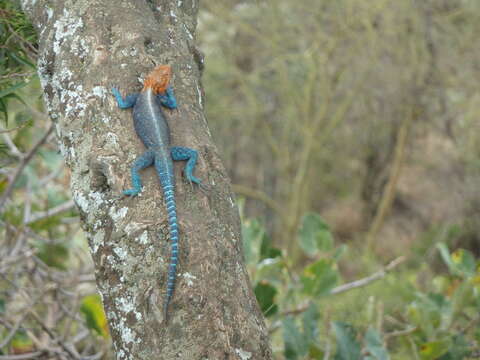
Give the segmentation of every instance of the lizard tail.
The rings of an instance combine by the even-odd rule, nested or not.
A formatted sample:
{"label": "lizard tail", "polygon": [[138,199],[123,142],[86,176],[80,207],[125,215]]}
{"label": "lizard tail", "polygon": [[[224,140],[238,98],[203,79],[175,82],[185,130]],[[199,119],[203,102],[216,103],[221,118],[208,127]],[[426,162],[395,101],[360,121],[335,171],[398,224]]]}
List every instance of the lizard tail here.
{"label": "lizard tail", "polygon": [[166,185],[164,188],[164,192],[165,200],[168,216],[169,227],[171,246],[171,254],[167,277],[167,291],[164,306],[164,318],[166,322],[167,320],[168,307],[174,291],[176,275],[176,269],[178,261],[178,228],[175,199],[173,185]]}

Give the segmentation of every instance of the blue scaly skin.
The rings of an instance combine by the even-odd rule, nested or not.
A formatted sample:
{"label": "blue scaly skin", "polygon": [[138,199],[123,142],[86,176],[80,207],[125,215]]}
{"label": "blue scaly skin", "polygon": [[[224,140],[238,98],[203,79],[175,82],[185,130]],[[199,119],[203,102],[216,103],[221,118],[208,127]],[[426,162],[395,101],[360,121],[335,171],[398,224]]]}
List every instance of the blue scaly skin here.
{"label": "blue scaly skin", "polygon": [[184,147],[170,147],[170,131],[164,115],[161,106],[174,110],[177,106],[177,102],[171,87],[167,87],[171,73],[170,66],[158,66],[146,78],[143,90],[139,93],[131,94],[123,98],[117,88],[111,89],[120,108],[125,109],[133,107],[133,119],[136,132],[146,147],[146,151],[136,159],[131,168],[131,178],[133,187],[123,192],[126,196],[135,196],[139,194],[142,188],[139,171],[154,164],[164,195],[168,217],[171,247],[171,254],[167,278],[167,291],[164,306],[164,320],[167,321],[168,307],[174,291],[178,258],[178,228],[175,197],[175,186],[173,166],[173,160],[187,160],[184,171],[184,175],[190,183],[201,184],[200,180],[193,175],[198,155],[197,151]]}

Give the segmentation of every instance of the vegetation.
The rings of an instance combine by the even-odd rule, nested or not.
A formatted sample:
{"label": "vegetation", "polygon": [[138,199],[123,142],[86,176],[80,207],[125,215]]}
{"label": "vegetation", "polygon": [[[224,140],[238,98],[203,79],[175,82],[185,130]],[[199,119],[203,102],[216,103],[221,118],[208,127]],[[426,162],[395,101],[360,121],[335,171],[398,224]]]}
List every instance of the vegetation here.
{"label": "vegetation", "polygon": [[[480,51],[476,45],[480,26],[480,2],[473,0],[416,0],[402,1],[320,0],[247,2],[204,0],[199,18],[200,48],[207,55],[204,76],[207,114],[212,134],[223,155],[240,202],[245,256],[255,294],[270,330],[276,359],[395,360],[473,359],[480,357],[480,192],[480,133],[477,67]],[[106,322],[95,287],[92,265],[68,187],[68,175],[54,139],[53,128],[42,107],[40,83],[34,70],[37,44],[33,29],[15,5],[6,1],[0,4],[0,125],[0,227],[0,355],[27,354],[39,359],[44,354],[63,354],[70,357],[112,358]]]}

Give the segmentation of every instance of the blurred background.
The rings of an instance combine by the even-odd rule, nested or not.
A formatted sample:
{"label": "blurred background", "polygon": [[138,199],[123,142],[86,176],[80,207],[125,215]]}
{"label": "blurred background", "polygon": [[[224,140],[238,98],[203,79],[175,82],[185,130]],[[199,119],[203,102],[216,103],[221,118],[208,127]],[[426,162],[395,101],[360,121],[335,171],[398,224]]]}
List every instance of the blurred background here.
{"label": "blurred background", "polygon": [[[475,359],[480,357],[480,120],[479,69],[480,2],[476,0],[324,0],[226,1],[203,0],[198,20],[198,46],[205,56],[203,79],[206,97],[206,114],[212,135],[230,175],[242,218],[245,257],[257,299],[266,317],[276,359],[417,359],[426,360]],[[0,217],[0,348],[3,354],[38,354],[72,351],[93,358],[112,358],[106,321],[95,288],[92,262],[68,188],[69,178],[42,105],[40,84],[36,72],[36,37],[26,18],[9,1],[0,3],[0,128]]]}

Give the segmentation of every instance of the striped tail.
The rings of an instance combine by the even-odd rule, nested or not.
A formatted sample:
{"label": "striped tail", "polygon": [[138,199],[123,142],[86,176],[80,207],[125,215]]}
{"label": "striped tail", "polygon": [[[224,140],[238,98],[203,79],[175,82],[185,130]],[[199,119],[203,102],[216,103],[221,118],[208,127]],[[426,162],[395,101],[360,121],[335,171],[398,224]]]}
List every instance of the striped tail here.
{"label": "striped tail", "polygon": [[178,261],[178,229],[175,198],[174,195],[174,187],[170,184],[163,185],[163,187],[168,217],[171,246],[171,254],[167,277],[167,291],[164,306],[164,318],[166,322],[167,320],[168,306],[173,295],[175,285],[176,273],[176,269]]}

